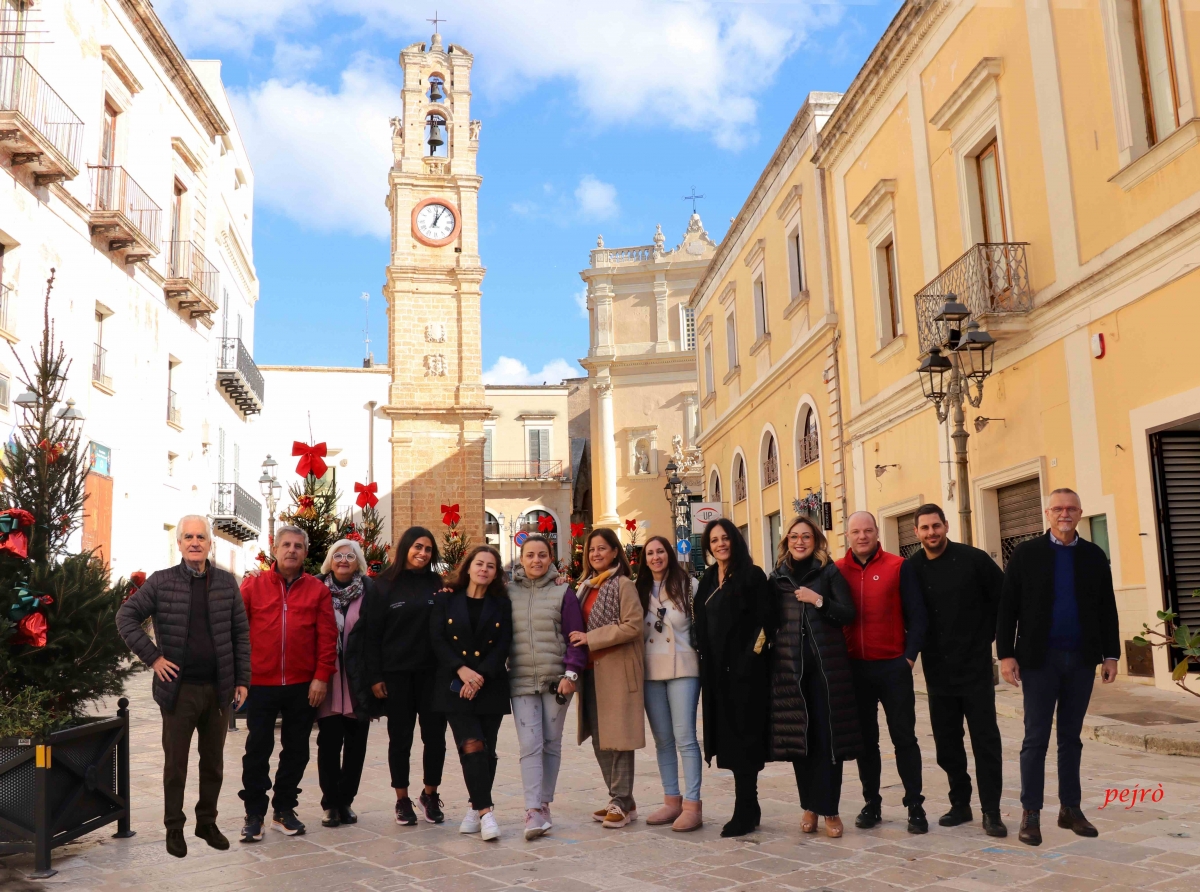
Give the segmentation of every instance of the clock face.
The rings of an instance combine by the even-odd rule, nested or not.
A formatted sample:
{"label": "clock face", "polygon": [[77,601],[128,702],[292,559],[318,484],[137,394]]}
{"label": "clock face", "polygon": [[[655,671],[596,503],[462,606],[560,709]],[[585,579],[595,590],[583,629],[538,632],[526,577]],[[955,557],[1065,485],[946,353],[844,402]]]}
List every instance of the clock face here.
{"label": "clock face", "polygon": [[456,221],[454,212],[444,204],[430,203],[421,208],[417,214],[415,222],[418,232],[426,238],[432,241],[439,241],[449,238],[455,229]]}

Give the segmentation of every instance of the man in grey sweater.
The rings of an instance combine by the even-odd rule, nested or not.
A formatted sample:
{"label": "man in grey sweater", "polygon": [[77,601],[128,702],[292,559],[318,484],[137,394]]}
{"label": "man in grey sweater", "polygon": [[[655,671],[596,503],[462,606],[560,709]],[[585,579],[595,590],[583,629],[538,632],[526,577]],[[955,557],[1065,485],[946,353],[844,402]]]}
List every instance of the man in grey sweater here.
{"label": "man in grey sweater", "polygon": [[[153,693],[163,718],[162,741],[165,759],[163,778],[167,852],[176,857],[185,857],[183,797],[193,733],[199,732],[199,801],[197,805],[195,835],[215,849],[226,850],[229,844],[216,825],[217,803],[223,779],[223,751],[231,703],[238,707],[245,700],[250,680],[250,638],[243,600],[235,577],[209,562],[213,534],[206,517],[190,514],[180,520],[175,530],[183,559],[179,565],[154,573],[121,607],[115,619],[119,633],[131,650],[154,671]],[[149,618],[154,622],[154,639],[148,635],[142,624]]]}

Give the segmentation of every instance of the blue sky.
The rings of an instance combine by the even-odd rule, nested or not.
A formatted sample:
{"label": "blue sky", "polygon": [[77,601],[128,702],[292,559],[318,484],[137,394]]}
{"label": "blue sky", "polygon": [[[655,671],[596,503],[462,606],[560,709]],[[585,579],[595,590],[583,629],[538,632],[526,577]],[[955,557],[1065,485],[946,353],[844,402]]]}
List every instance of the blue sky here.
{"label": "blue sky", "polygon": [[[695,185],[702,219],[713,238],[719,241],[806,94],[813,90],[844,90],[900,5],[898,0],[845,4],[786,2],[684,2],[613,0],[603,5],[542,0],[438,0],[442,38],[474,53],[472,117],[483,121],[479,157],[481,254],[488,271],[483,284],[483,358],[488,380],[499,383],[537,382],[579,372],[574,362],[587,353],[587,330],[579,272],[601,232],[608,246],[648,244],[659,222],[670,246],[681,239],[691,206],[681,198]],[[260,364],[359,365],[363,356],[363,326],[368,311],[376,361],[385,359],[386,321],[381,289],[389,251],[384,201],[390,152],[388,118],[399,113],[399,50],[429,38],[434,7],[395,0],[343,0],[332,15],[325,0],[158,0],[156,8],[189,58],[219,58],[256,176],[255,259],[261,283],[254,350]]]}

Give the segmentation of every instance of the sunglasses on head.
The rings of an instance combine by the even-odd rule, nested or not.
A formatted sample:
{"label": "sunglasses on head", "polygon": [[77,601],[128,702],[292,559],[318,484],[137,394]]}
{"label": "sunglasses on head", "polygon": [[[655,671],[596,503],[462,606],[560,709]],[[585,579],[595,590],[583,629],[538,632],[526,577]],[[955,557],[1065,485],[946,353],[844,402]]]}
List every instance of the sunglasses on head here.
{"label": "sunglasses on head", "polygon": [[664,629],[664,619],[667,611],[667,607],[660,607],[657,612],[657,619],[654,625],[655,630],[661,633]]}

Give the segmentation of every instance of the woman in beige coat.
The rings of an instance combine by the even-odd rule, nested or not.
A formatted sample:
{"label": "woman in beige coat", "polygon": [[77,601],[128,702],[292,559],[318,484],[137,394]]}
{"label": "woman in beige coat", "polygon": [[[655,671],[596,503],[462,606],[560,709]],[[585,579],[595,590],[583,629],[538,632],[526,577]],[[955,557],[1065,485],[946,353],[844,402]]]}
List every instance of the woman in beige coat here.
{"label": "woman in beige coat", "polygon": [[633,795],[634,751],[645,746],[644,692],[644,643],[642,629],[643,610],[630,573],[630,566],[616,535],[610,528],[593,529],[584,544],[583,579],[578,589],[586,632],[571,632],[570,643],[589,647],[589,663],[581,679],[582,707],[579,711],[578,741],[581,745],[590,735],[595,753],[610,794],[610,804],[593,815],[608,829],[619,829],[637,818]]}

